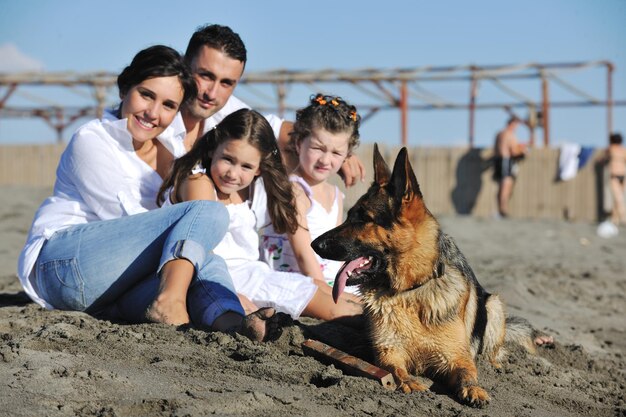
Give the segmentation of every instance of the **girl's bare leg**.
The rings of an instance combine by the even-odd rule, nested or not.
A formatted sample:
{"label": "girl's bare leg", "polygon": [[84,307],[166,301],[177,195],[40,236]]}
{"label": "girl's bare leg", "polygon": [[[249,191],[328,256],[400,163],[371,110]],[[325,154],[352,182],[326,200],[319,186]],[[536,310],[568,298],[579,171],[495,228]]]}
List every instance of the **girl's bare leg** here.
{"label": "girl's bare leg", "polygon": [[189,323],[190,319],[187,311],[186,300],[188,289],[191,283],[195,269],[192,263],[185,259],[174,259],[164,265],[162,269],[159,290],[157,295],[152,303],[148,308],[146,312],[146,318],[151,321],[156,322],[174,325],[180,325]]}
{"label": "girl's bare leg", "polygon": [[332,290],[327,284],[322,283],[318,286],[318,290],[304,310],[302,315],[325,320],[332,320],[344,317],[356,316],[363,313],[363,309],[357,297],[352,294],[342,294],[335,305],[332,295]]}

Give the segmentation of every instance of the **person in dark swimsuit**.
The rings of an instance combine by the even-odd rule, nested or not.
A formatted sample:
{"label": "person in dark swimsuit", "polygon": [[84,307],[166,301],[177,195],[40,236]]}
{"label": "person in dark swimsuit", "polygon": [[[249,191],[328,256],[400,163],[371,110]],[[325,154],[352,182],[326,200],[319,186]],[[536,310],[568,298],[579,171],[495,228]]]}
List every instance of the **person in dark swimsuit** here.
{"label": "person in dark swimsuit", "polygon": [[624,181],[626,173],[626,149],[623,145],[622,135],[618,133],[612,133],[609,139],[609,146],[606,152],[606,160],[608,165],[609,175],[609,182],[613,205],[611,216],[611,221],[616,225],[622,223],[626,223],[626,212],[624,200]]}
{"label": "person in dark swimsuit", "polygon": [[494,180],[498,182],[498,192],[497,196],[498,212],[501,217],[508,217],[508,203],[511,197],[518,170],[518,161],[522,159],[525,155],[525,147],[518,143],[515,133],[516,128],[522,123],[521,119],[514,116],[509,119],[505,128],[497,134],[494,146],[494,172],[493,176]]}

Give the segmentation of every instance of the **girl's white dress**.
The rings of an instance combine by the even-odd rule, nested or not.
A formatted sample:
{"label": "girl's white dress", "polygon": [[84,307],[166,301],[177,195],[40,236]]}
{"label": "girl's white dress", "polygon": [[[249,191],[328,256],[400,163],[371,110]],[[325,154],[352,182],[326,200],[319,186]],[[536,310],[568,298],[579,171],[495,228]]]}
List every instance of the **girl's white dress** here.
{"label": "girl's white dress", "polygon": [[259,260],[259,237],[256,231],[255,225],[257,221],[248,201],[243,203],[226,205],[230,216],[230,225],[225,237],[213,251],[223,258],[226,262],[237,292],[246,296],[259,307],[274,307],[277,311],[289,314],[292,318],[297,319],[313,297],[318,288],[311,278],[298,273],[281,272],[272,270],[267,263]]}
{"label": "girl's white dress", "polygon": [[[263,224],[259,224],[260,246],[261,259],[276,271],[293,272],[300,272],[296,257],[286,235],[276,233],[267,217]],[[339,218],[339,201],[344,199],[344,194],[335,186],[335,199],[329,212],[320,203],[313,198],[312,191],[309,185],[302,177],[291,174],[290,180],[301,185],[311,204],[306,216],[309,230],[312,240],[336,226]],[[316,254],[317,259],[321,267],[327,285],[333,286],[337,274],[343,263],[337,261],[325,259]],[[357,287],[347,287],[345,291],[356,292]],[[255,189],[255,200],[257,196],[264,191]]]}

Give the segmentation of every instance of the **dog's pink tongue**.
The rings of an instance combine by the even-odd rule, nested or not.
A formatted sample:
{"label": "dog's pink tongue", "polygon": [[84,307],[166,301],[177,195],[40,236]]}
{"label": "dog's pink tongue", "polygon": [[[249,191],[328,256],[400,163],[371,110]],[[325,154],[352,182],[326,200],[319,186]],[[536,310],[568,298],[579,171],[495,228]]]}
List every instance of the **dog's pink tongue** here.
{"label": "dog's pink tongue", "polygon": [[363,256],[354,260],[344,263],[344,264],[336,276],[332,291],[333,299],[336,304],[340,295],[344,292],[349,271],[353,271],[360,267],[366,260]]}

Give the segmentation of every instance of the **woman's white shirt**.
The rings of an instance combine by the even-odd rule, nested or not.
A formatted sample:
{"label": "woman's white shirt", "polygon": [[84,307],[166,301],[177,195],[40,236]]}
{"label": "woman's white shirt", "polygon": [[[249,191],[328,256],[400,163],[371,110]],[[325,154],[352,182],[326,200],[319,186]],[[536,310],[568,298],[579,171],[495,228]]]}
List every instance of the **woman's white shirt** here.
{"label": "woman's white shirt", "polygon": [[[157,208],[156,197],[163,180],[154,169],[138,157],[133,147],[132,138],[127,129],[127,119],[118,119],[110,113],[105,113],[104,118],[93,120],[80,127],[71,139],[62,155],[57,169],[53,195],[45,200],[36,212],[27,240],[18,260],[18,274],[20,281],[26,292],[35,302],[47,308],[52,308],[38,296],[31,283],[33,268],[45,241],[57,231],[73,225],[95,221],[113,219],[128,215],[136,214]],[[174,122],[157,138],[176,158],[185,153],[183,142],[186,131],[181,119],[175,118]]]}

